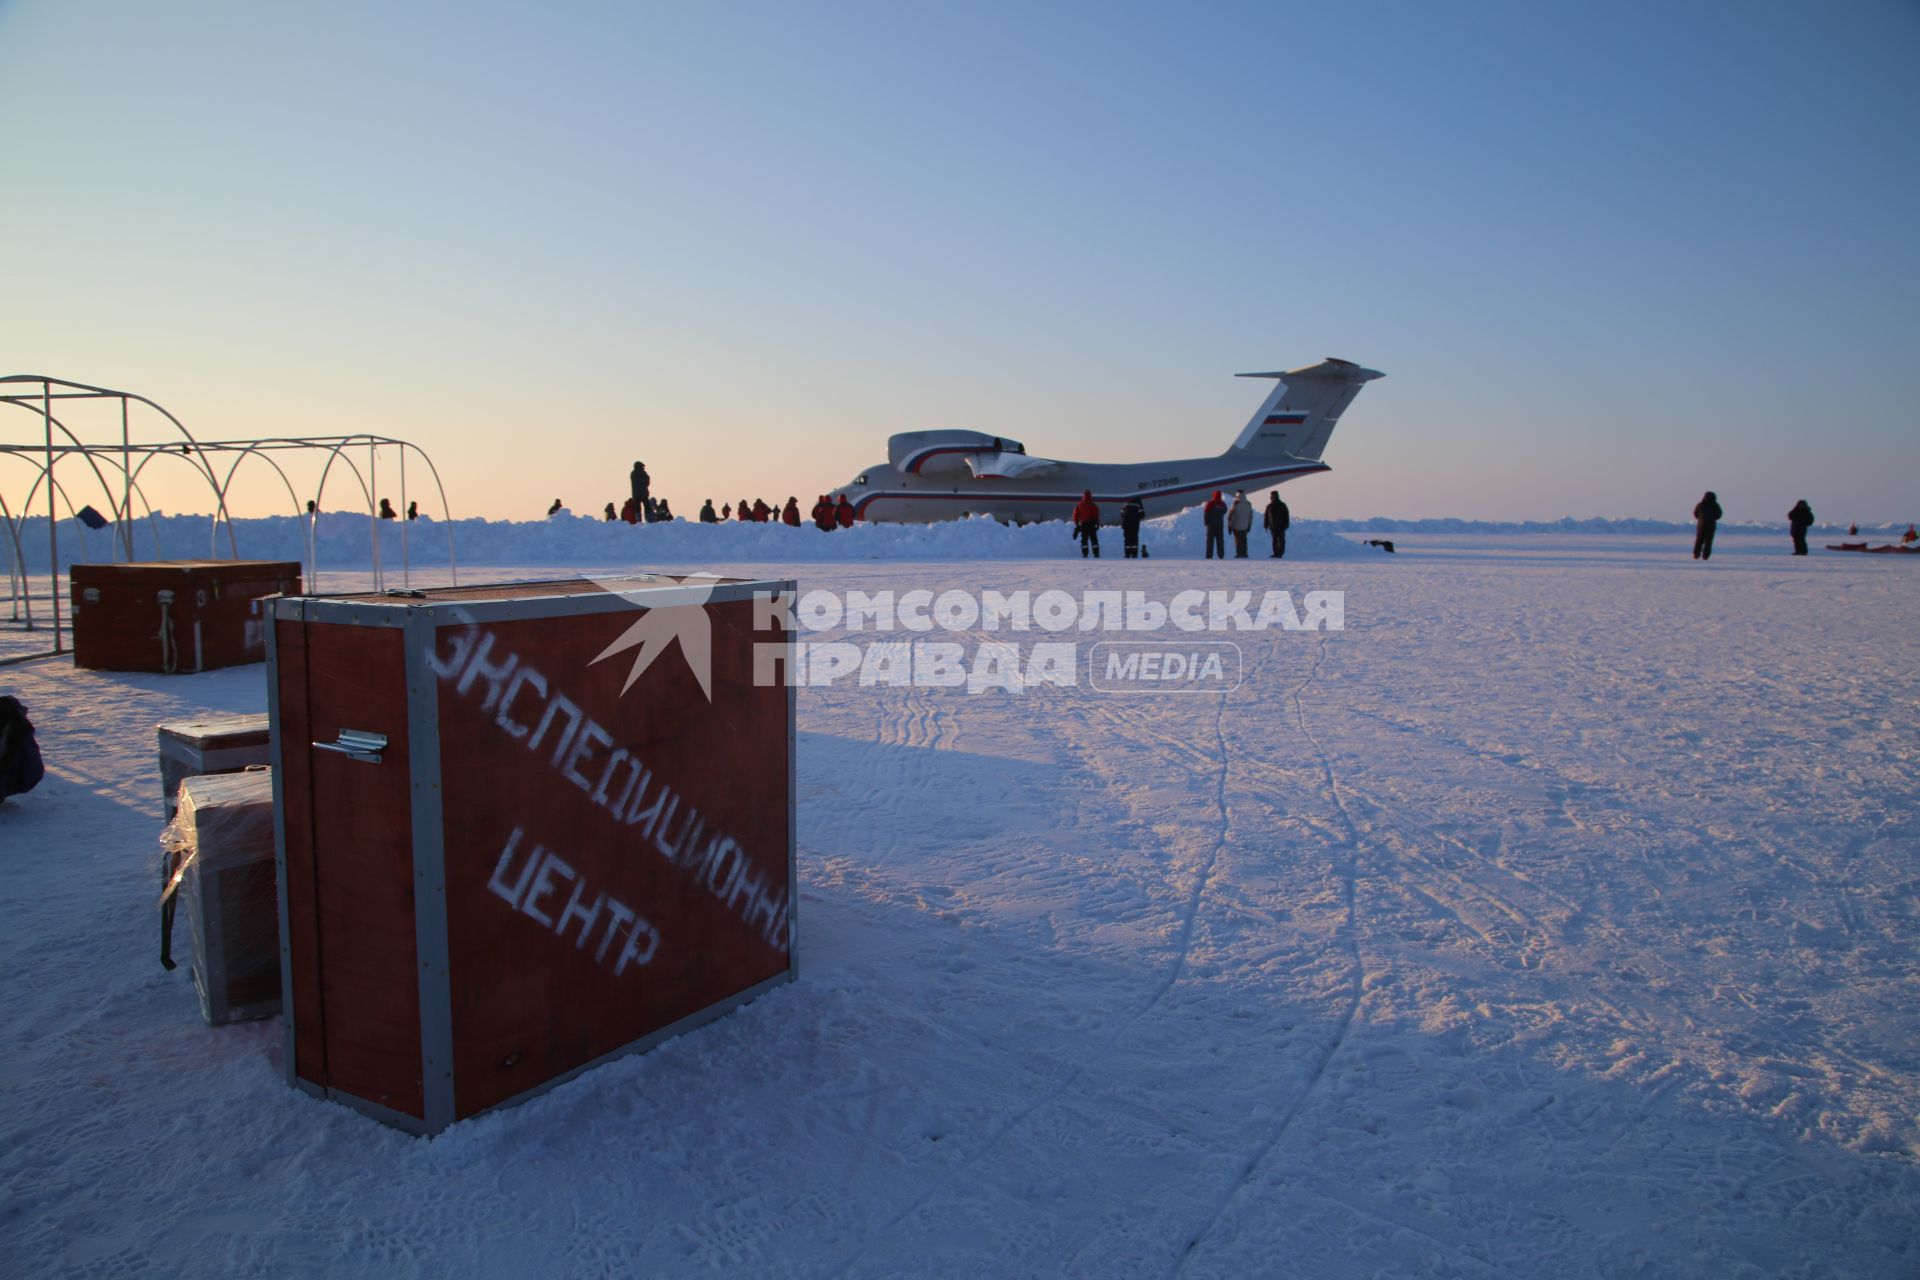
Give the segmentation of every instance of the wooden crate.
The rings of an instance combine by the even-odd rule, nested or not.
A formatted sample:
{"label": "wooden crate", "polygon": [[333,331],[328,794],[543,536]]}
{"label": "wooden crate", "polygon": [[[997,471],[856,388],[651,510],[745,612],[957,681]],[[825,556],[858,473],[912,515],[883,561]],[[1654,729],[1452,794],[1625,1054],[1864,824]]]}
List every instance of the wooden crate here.
{"label": "wooden crate", "polygon": [[301,590],[300,566],[297,562],[184,560],[159,562],[73,565],[69,571],[75,666],[118,671],[189,673],[265,660],[267,622],[262,597]]}
{"label": "wooden crate", "polygon": [[[271,653],[289,1082],[414,1132],[435,1133],[458,1119],[538,1093],[594,1064],[689,1029],[794,976],[793,696],[773,658],[790,655],[791,628],[754,598],[791,597],[792,583],[737,580],[681,585],[671,578],[639,577],[611,585],[584,581],[276,600]],[[710,647],[710,698],[695,676],[687,650]],[[665,647],[632,637],[634,627],[688,629]]]}
{"label": "wooden crate", "polygon": [[265,711],[257,714],[216,717],[166,723],[157,726],[158,767],[167,819],[174,817],[180,783],[187,777],[234,772],[270,763],[270,721]]}
{"label": "wooden crate", "polygon": [[181,855],[185,865],[178,889],[189,921],[193,977],[205,1021],[214,1026],[278,1014],[283,1004],[275,853],[274,788],[268,770],[252,771],[188,778],[180,788],[178,829],[186,842]]}
{"label": "wooden crate", "polygon": [[[254,715],[242,715],[173,722],[157,726],[158,766],[166,820],[171,822],[177,810],[179,786],[188,777],[237,772],[270,763],[270,720],[264,712]],[[178,897],[164,892],[160,904],[161,962],[164,968],[173,969],[172,936]],[[170,853],[162,859],[160,882],[164,891],[179,869],[178,859]]]}

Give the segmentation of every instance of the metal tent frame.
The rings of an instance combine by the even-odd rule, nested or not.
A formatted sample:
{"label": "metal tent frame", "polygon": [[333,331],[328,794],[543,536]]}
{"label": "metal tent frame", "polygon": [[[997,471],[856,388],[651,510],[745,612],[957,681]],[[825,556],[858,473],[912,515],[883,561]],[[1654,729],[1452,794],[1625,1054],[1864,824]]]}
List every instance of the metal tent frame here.
{"label": "metal tent frame", "polygon": [[[407,461],[411,453],[426,467],[438,496],[447,537],[449,570],[457,585],[458,569],[449,504],[438,471],[426,452],[407,440],[369,434],[202,441],[165,407],[136,393],[34,374],[0,375],[0,404],[31,412],[41,418],[42,441],[30,444],[0,443],[0,459],[25,461],[37,473],[17,511],[0,489],[0,522],[4,522],[12,621],[34,631],[33,598],[21,533],[45,487],[53,649],[7,661],[52,656],[66,651],[58,538],[61,504],[76,521],[80,508],[56,474],[58,463],[78,459],[86,464],[109,509],[115,530],[112,557],[134,558],[135,499],[145,507],[156,550],[161,536],[156,514],[140,485],[141,474],[159,458],[184,462],[205,480],[213,496],[209,558],[240,558],[228,502],[240,465],[255,456],[274,469],[286,491],[294,516],[304,522],[302,566],[308,589],[317,589],[319,575],[317,521],[336,464],[345,464],[366,503],[375,591],[386,586],[380,551],[377,476],[381,448],[397,450],[401,512],[408,508]],[[55,401],[119,401],[120,440],[106,443],[87,443],[55,413]],[[325,456],[311,500],[315,511],[310,513],[277,456],[289,453]],[[158,414],[177,436],[157,443],[133,439],[133,408],[136,404]],[[410,521],[400,520],[401,584],[411,586]],[[219,554],[223,525],[229,555]],[[366,470],[355,460],[364,448]]]}

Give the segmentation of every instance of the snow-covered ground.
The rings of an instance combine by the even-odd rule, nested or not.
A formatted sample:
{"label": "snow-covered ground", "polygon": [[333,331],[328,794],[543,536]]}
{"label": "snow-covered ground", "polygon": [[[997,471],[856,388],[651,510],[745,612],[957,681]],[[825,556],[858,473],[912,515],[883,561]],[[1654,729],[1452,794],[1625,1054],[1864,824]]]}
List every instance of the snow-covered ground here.
{"label": "snow-covered ground", "polygon": [[812,588],[1016,588],[1344,590],[1345,631],[1240,634],[1247,681],[1229,696],[1116,695],[1081,686],[1008,694],[843,686],[800,694],[800,979],[710,1026],[430,1141],[408,1138],[282,1084],[280,1023],[206,1029],[187,977],[155,963],[153,724],[187,714],[262,706],[259,668],[168,679],[78,672],[58,659],[0,668],[0,686],[32,704],[52,769],[41,789],[0,809],[8,924],[0,933],[0,1269],[10,1274],[491,1275],[1889,1276],[1920,1272],[1920,676],[1920,566],[1900,558],[1786,557],[1783,537],[1725,537],[1712,564],[1696,565],[1670,537],[1406,536],[1399,554],[1215,565],[1190,558],[769,565]]}

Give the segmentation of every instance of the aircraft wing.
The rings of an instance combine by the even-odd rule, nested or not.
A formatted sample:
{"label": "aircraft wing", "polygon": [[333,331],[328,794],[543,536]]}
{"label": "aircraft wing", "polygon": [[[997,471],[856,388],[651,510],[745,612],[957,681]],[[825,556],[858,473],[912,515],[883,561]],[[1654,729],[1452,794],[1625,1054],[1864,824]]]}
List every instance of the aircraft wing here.
{"label": "aircraft wing", "polygon": [[1016,478],[1048,474],[1061,468],[1063,463],[1022,453],[1008,452],[969,454],[965,460],[975,478]]}

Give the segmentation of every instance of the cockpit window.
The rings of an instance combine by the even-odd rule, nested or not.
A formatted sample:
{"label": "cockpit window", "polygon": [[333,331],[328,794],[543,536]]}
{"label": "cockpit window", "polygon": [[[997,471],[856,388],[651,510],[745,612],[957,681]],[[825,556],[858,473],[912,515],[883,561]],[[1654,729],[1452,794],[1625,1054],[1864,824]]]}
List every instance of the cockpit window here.
{"label": "cockpit window", "polygon": [[854,480],[853,487],[860,488],[867,487],[869,482],[868,475],[863,473]]}

